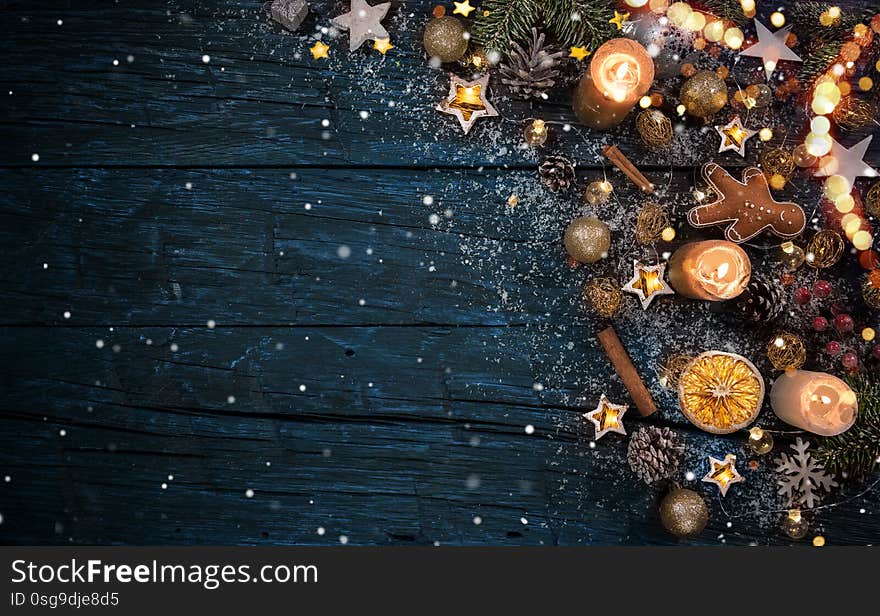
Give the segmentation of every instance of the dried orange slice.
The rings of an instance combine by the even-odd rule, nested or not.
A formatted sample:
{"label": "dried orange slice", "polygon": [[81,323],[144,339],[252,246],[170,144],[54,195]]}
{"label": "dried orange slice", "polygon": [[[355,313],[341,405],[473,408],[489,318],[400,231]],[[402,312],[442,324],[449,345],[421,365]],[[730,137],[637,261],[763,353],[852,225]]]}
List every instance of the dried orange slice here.
{"label": "dried orange slice", "polygon": [[739,355],[718,351],[709,351],[699,355],[686,367],[679,381],[679,401],[683,414],[696,426],[708,432],[719,434],[730,433],[747,426],[757,417],[762,405],[765,389],[763,378],[754,365],[747,359]]}

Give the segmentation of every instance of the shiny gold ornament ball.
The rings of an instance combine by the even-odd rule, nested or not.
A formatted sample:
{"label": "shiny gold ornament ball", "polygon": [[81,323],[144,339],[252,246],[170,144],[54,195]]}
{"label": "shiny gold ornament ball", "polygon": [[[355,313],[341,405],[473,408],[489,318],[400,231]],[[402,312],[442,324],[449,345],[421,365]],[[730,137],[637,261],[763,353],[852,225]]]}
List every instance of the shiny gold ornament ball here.
{"label": "shiny gold ornament ball", "polygon": [[666,530],[677,537],[684,538],[692,538],[698,536],[705,528],[708,522],[708,510],[704,500],[698,493],[690,489],[678,488],[671,491],[662,500],[660,506],[660,520]]}
{"label": "shiny gold ornament ball", "polygon": [[716,73],[706,70],[697,72],[684,83],[680,91],[680,101],[685,107],[688,113],[694,116],[705,119],[709,118],[722,109],[728,101],[728,89],[724,81]]}
{"label": "shiny gold ornament ball", "polygon": [[660,111],[655,109],[647,109],[640,112],[636,120],[636,128],[642,140],[649,148],[658,149],[663,148],[671,144],[673,137],[673,131],[670,119]]}
{"label": "shiny gold ornament ball", "polygon": [[864,205],[868,214],[876,218],[880,218],[880,182],[873,184],[866,194],[864,200]]}
{"label": "shiny gold ornament ball", "polygon": [[783,371],[802,367],[806,359],[806,347],[803,339],[798,335],[788,332],[780,332],[772,337],[768,344],[766,351],[767,356],[774,368]]}
{"label": "shiny gold ornament ball", "polygon": [[877,106],[861,98],[853,96],[843,98],[830,114],[836,125],[849,130],[854,130],[862,128],[875,121],[878,114],[878,110]]}
{"label": "shiny gold ornament ball", "polygon": [[830,267],[836,264],[840,259],[844,251],[844,242],[840,234],[833,230],[829,229],[822,229],[815,234],[808,243],[806,253],[806,263],[810,266],[820,269]]}
{"label": "shiny gold ornament ball", "polygon": [[584,289],[584,296],[591,309],[597,314],[603,318],[610,319],[617,315],[621,308],[623,301],[622,292],[618,283],[610,278],[596,278],[587,283]]}
{"label": "shiny gold ornament ball", "polygon": [[468,41],[464,24],[456,18],[451,16],[443,16],[438,18],[434,18],[429,21],[425,29],[423,40],[424,47],[430,57],[436,57],[443,63],[459,61],[468,50]]}
{"label": "shiny gold ornament ball", "polygon": [[760,161],[762,170],[768,178],[778,175],[786,180],[790,180],[793,175],[796,168],[796,164],[793,154],[785,148],[777,147],[765,149],[762,153]]}
{"label": "shiny gold ornament ball", "polygon": [[586,264],[593,263],[607,256],[611,241],[610,229],[605,223],[594,217],[585,216],[573,220],[569,225],[564,234],[564,245],[569,255],[578,262]]}

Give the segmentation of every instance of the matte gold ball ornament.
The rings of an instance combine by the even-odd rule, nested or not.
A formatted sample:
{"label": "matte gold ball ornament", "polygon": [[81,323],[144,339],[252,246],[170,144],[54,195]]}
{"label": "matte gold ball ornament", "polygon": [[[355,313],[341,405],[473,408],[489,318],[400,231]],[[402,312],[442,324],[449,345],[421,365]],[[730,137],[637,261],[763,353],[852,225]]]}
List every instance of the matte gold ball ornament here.
{"label": "matte gold ball ornament", "polygon": [[442,63],[454,62],[463,58],[468,48],[468,40],[465,26],[460,20],[452,16],[444,15],[444,16],[432,18],[426,26],[423,38],[424,47],[429,56],[438,58]]}
{"label": "matte gold ball ornament", "polygon": [[679,538],[692,538],[698,536],[705,528],[708,522],[708,509],[704,500],[697,492],[689,489],[675,487],[661,501],[659,512],[662,525],[669,532]]}
{"label": "matte gold ball ornament", "polygon": [[580,263],[587,264],[594,263],[607,256],[611,243],[611,236],[609,226],[597,218],[589,216],[585,216],[573,220],[566,229],[564,236],[564,244],[569,256]]}
{"label": "matte gold ball ornament", "polygon": [[728,103],[728,88],[724,81],[714,72],[707,70],[701,70],[685,81],[680,91],[680,102],[684,105],[687,112],[692,115],[706,120],[717,113]]}

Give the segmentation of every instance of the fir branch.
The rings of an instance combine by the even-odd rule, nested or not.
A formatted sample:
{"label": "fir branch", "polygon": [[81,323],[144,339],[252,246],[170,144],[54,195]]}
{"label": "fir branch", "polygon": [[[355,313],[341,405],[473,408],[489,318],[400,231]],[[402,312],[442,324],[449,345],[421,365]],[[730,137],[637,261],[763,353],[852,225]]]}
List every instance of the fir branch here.
{"label": "fir branch", "polygon": [[483,46],[487,51],[491,50],[506,53],[509,48],[509,43],[514,40],[521,41],[528,40],[532,26],[539,21],[541,10],[541,2],[537,0],[485,0],[480,7],[479,14],[474,23],[471,33],[475,41]]}
{"label": "fir branch", "polygon": [[813,1],[795,3],[788,12],[789,17],[799,40],[814,48],[824,47],[833,42],[844,40],[850,36],[855,25],[863,21],[867,11],[860,12],[853,9],[841,9],[841,15],[836,21],[827,26],[821,24],[819,20],[821,15],[834,5]]}
{"label": "fir branch", "polygon": [[744,26],[747,20],[743,12],[741,4],[739,0],[700,0],[692,4],[696,7],[717,17],[721,17],[740,26]]}
{"label": "fir branch", "polygon": [[613,36],[616,28],[610,21],[614,16],[614,6],[612,2],[604,2],[592,0],[552,0],[545,3],[545,24],[562,46],[585,46],[592,51]]}
{"label": "fir branch", "polygon": [[833,41],[826,44],[811,54],[803,63],[799,73],[799,77],[802,82],[808,82],[813,80],[826,71],[827,71],[837,58],[840,52],[843,43],[839,41]]}
{"label": "fir branch", "polygon": [[859,409],[857,421],[850,429],[840,435],[821,439],[817,451],[817,458],[828,471],[839,477],[845,477],[850,480],[863,479],[875,469],[880,451],[880,371],[875,370],[869,373],[859,374],[848,379],[848,383],[856,393]]}

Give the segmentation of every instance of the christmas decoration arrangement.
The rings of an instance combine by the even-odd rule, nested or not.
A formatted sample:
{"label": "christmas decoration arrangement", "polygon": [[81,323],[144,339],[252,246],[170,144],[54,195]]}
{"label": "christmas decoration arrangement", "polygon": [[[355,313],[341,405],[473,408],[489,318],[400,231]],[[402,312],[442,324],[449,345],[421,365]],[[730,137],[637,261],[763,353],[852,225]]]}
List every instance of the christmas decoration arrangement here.
{"label": "christmas decoration arrangement", "polygon": [[[587,344],[602,348],[622,387],[592,393],[591,409],[578,418],[597,447],[625,459],[633,480],[656,496],[657,515],[664,528],[679,539],[698,537],[714,517],[755,515],[753,478],[761,467],[777,479],[762,491],[779,533],[795,541],[807,536],[838,503],[876,484],[880,442],[880,350],[873,327],[880,304],[880,257],[874,248],[874,223],[880,214],[878,171],[866,160],[880,100],[880,7],[858,12],[819,2],[798,2],[786,10],[756,6],[755,0],[649,1],[483,0],[475,5],[456,2],[453,16],[441,5],[423,26],[424,65],[444,71],[435,109],[458,120],[463,148],[481,131],[510,129],[535,157],[533,176],[548,198],[571,203],[580,215],[563,218],[555,254],[585,281],[579,302],[596,330]],[[681,345],[658,349],[663,358],[653,371],[634,362],[626,346],[654,336],[650,316],[660,305],[665,312],[695,314],[694,305],[727,327],[710,340],[681,337]],[[348,33],[350,50],[389,36],[382,24],[389,5],[352,0],[351,10],[332,21]],[[677,142],[710,144],[694,151],[692,192],[672,195],[662,181],[662,169]],[[554,141],[556,131],[574,131],[597,152],[593,160],[581,160]],[[506,98],[529,100],[530,116],[509,117],[497,102]],[[553,121],[544,100],[565,101],[571,122]],[[606,167],[605,177],[585,177],[577,165]],[[626,322],[646,324],[641,331],[613,325],[642,312]],[[712,446],[694,449],[695,433]],[[683,429],[654,425],[659,416]],[[508,208],[522,207],[516,194],[509,196]],[[857,271],[857,289],[845,281]],[[630,402],[639,413],[627,415]]]}

